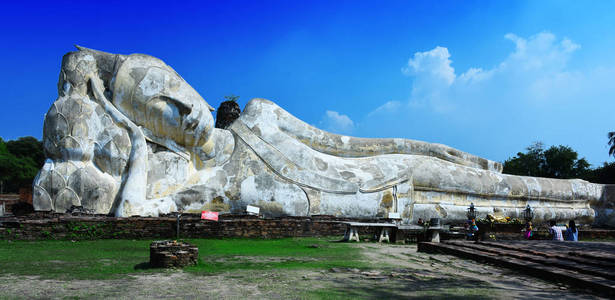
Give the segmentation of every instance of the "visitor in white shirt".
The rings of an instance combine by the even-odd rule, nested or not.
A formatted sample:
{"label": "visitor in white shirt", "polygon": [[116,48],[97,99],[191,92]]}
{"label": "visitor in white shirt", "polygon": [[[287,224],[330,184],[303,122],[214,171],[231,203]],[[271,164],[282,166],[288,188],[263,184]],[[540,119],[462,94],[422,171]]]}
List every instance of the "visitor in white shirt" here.
{"label": "visitor in white shirt", "polygon": [[549,233],[551,234],[553,240],[564,241],[562,231],[560,227],[556,226],[556,222],[555,220],[551,220],[550,223]]}

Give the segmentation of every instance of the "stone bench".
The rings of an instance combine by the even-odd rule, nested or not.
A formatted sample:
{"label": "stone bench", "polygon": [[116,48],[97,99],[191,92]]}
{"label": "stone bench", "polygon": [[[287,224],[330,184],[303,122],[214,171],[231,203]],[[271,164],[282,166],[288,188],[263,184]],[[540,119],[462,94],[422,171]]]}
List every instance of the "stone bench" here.
{"label": "stone bench", "polygon": [[358,229],[362,227],[375,228],[381,228],[380,233],[378,238],[378,242],[391,241],[390,237],[394,229],[395,232],[414,233],[414,234],[421,233],[427,233],[427,240],[431,242],[439,242],[440,240],[439,235],[440,231],[445,229],[447,229],[439,225],[439,220],[435,224],[435,226],[425,227],[417,225],[400,225],[389,223],[373,223],[351,222],[341,222],[342,224],[346,224],[347,228],[342,241],[360,241]]}
{"label": "stone bench", "polygon": [[344,235],[343,241],[355,241],[359,242],[360,240],[358,232],[358,228],[365,227],[380,228],[380,234],[378,239],[378,243],[384,241],[390,242],[391,229],[397,229],[397,225],[389,223],[372,223],[350,222],[341,222],[347,225],[347,229]]}

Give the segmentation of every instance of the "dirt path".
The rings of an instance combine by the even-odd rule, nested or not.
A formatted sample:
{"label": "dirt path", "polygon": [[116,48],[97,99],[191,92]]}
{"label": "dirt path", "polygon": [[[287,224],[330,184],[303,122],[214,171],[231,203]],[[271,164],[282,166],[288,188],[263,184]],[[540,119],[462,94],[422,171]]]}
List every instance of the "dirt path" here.
{"label": "dirt path", "polygon": [[584,291],[572,290],[567,286],[548,282],[507,269],[463,259],[453,256],[445,255],[420,253],[416,251],[416,246],[407,246],[368,244],[364,244],[360,246],[366,249],[365,254],[373,260],[397,266],[401,274],[408,273],[435,278],[433,284],[422,285],[429,289],[438,289],[437,281],[455,282],[461,286],[473,286],[486,289],[489,297],[504,299],[516,299],[520,298],[535,299],[601,299],[594,295],[588,294]]}
{"label": "dirt path", "polygon": [[113,298],[136,299],[162,298],[171,299],[265,299],[346,298],[364,299],[387,298],[437,298],[464,299],[469,298],[516,299],[520,298],[537,299],[596,299],[596,296],[522,275],[511,271],[450,256],[418,253],[415,245],[381,245],[370,242],[354,245],[363,249],[363,254],[373,267],[368,270],[349,269],[313,270],[277,270],[259,271],[245,270],[207,276],[190,274],[180,271],[171,271],[147,275],[130,276],[114,280],[75,280],[67,281],[49,280],[32,277],[0,275],[0,298]]}

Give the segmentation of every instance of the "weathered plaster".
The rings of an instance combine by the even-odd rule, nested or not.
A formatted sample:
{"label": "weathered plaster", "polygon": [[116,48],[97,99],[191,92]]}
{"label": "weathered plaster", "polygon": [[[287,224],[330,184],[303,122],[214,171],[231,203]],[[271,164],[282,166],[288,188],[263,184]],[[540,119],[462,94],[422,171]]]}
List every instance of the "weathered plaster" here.
{"label": "weathered plaster", "polygon": [[473,202],[482,216],[488,213],[519,217],[527,203],[535,209],[536,220],[575,219],[584,223],[591,222],[597,212],[601,222],[615,223],[610,188],[580,180],[563,180],[506,175],[501,173],[501,164],[442,145],[403,139],[366,139],[328,133],[303,122],[269,100],[254,99],[248,103],[240,117],[225,130],[213,128],[212,108],[174,70],[158,59],[143,54],[117,55],[81,48],[64,56],[58,84],[58,97],[45,117],[44,144],[48,159],[34,182],[34,205],[37,210],[64,212],[72,206],[81,206],[94,213],[114,214],[118,216],[155,215],[177,211],[209,210],[242,212],[248,204],[258,206],[266,216],[324,214],[353,217],[384,217],[391,212],[400,213],[404,223],[415,222],[420,218],[440,217],[446,222],[464,221],[467,206]]}

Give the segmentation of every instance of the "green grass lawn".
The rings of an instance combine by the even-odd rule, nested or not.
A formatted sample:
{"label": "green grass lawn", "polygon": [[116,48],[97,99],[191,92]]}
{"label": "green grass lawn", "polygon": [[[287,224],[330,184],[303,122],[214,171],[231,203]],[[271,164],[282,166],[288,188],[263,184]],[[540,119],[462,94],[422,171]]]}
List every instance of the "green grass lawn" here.
{"label": "green grass lawn", "polygon": [[[117,278],[127,274],[162,272],[166,270],[148,268],[150,240],[122,240],[66,241],[15,241],[9,242],[3,239],[0,243],[0,269],[4,273],[19,275],[38,275],[44,278],[65,279],[100,279]],[[361,261],[359,250],[346,243],[335,243],[325,238],[287,238],[274,240],[254,239],[189,239],[185,240],[199,246],[199,265],[183,269],[198,274],[208,274],[241,269],[288,269],[299,268],[322,269],[334,267],[366,267],[365,263]],[[320,246],[316,248],[310,247],[315,244]]]}

